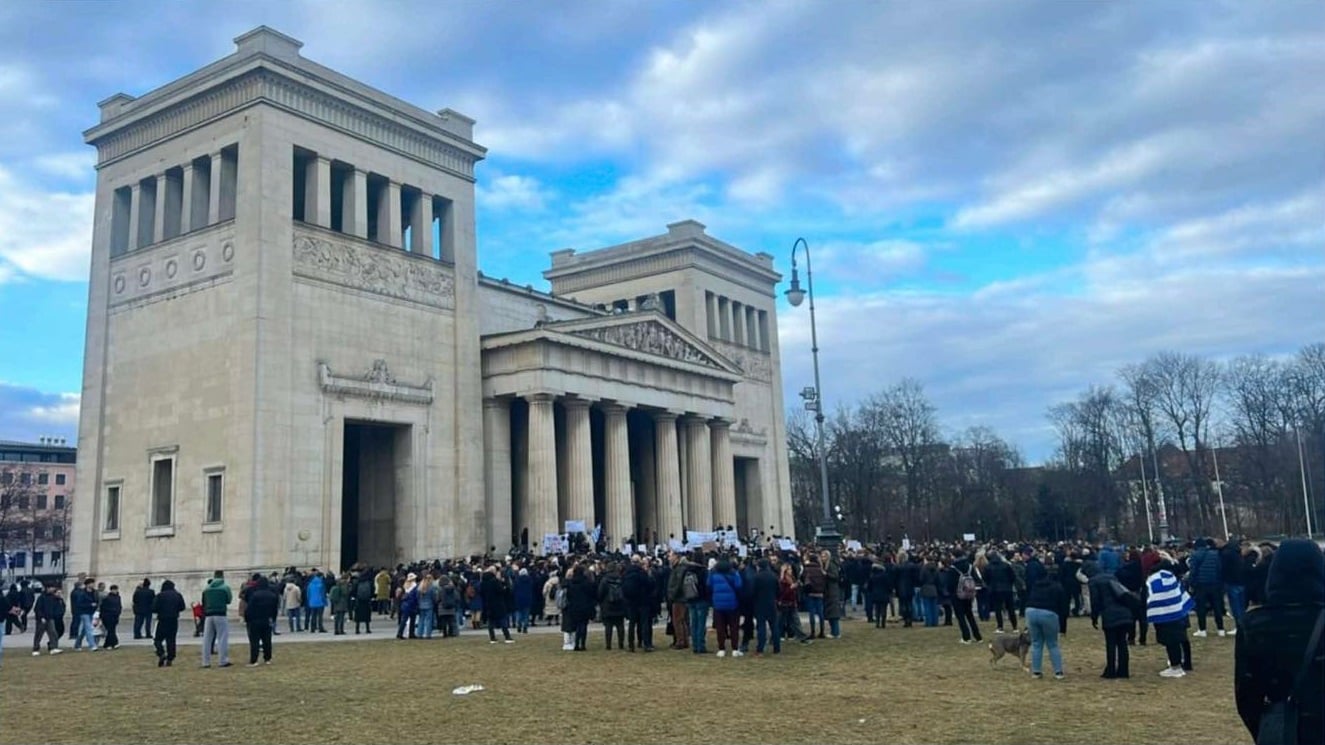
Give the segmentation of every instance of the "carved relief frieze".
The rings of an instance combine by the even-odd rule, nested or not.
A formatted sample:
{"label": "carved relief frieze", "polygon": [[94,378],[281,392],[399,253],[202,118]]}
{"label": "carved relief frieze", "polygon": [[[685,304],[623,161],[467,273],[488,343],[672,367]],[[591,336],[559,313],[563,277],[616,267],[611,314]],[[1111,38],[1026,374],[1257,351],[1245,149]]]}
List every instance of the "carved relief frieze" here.
{"label": "carved relief frieze", "polygon": [[297,275],[371,293],[446,309],[454,309],[455,293],[454,279],[449,269],[427,258],[411,256],[397,249],[373,245],[353,238],[296,227],[292,244],[294,271]]}
{"label": "carved relief frieze", "polygon": [[771,356],[761,351],[719,340],[710,340],[710,344],[725,357],[741,368],[746,377],[759,382],[772,383],[772,373]]}
{"label": "carved relief frieze", "polygon": [[208,228],[162,242],[156,245],[112,258],[110,266],[109,306],[114,308],[204,289],[232,276],[235,256],[233,224],[225,224]]}
{"label": "carved relief frieze", "polygon": [[572,334],[637,351],[710,367],[720,368],[719,364],[708,355],[672,331],[656,321],[642,321],[637,323],[619,324],[575,331]]}
{"label": "carved relief frieze", "polygon": [[432,378],[419,385],[398,382],[390,371],[385,360],[377,358],[366,373],[356,376],[345,376],[334,373],[326,362],[318,362],[319,384],[324,393],[343,397],[348,396],[383,401],[394,401],[418,404],[431,404],[434,398]]}

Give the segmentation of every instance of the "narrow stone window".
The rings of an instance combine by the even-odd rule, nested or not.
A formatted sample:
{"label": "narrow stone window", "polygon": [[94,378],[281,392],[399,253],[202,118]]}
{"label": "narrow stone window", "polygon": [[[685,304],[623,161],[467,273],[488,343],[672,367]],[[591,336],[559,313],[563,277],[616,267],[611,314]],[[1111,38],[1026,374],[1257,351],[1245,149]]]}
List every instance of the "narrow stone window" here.
{"label": "narrow stone window", "polygon": [[210,524],[216,524],[222,521],[224,475],[222,471],[210,471],[205,474],[205,517],[204,522]]}
{"label": "narrow stone window", "polygon": [[352,194],[354,168],[348,164],[333,160],[331,167],[330,204],[330,229],[339,232],[346,232],[346,217],[345,212],[347,191]]}
{"label": "narrow stone window", "polygon": [[386,214],[387,179],[377,174],[369,174],[367,178],[367,236],[368,240],[381,243],[385,242],[388,218]]}
{"label": "narrow stone window", "polygon": [[299,222],[312,222],[312,217],[315,211],[316,188],[315,175],[310,179],[310,175],[315,167],[317,157],[312,153],[296,146],[293,150],[292,169],[292,188],[291,192],[292,200],[291,208],[292,219]]}
{"label": "narrow stone window", "polygon": [[151,506],[150,515],[151,521],[149,527],[166,527],[172,525],[173,513],[174,479],[174,469],[175,461],[173,457],[158,457],[152,461]]}
{"label": "narrow stone window", "polygon": [[662,310],[667,317],[672,320],[676,320],[676,302],[674,290],[667,290],[660,293],[660,297],[662,304]]}
{"label": "narrow stone window", "polygon": [[120,501],[121,487],[118,485],[107,486],[106,499],[104,511],[105,518],[102,529],[106,532],[114,532],[119,530],[120,520]]}
{"label": "narrow stone window", "polygon": [[437,196],[433,196],[432,212],[433,216],[433,256],[441,261],[451,263],[455,262],[455,228],[453,216],[453,204],[451,200]]}

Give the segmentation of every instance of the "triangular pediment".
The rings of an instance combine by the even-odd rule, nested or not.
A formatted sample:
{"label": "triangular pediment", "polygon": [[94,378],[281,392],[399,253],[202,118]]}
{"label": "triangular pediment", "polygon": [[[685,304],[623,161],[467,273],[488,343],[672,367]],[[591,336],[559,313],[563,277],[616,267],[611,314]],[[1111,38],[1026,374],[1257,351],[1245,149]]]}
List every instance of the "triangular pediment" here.
{"label": "triangular pediment", "polygon": [[545,329],[676,361],[698,365],[730,373],[741,374],[740,368],[687,330],[657,311],[648,311],[544,324]]}

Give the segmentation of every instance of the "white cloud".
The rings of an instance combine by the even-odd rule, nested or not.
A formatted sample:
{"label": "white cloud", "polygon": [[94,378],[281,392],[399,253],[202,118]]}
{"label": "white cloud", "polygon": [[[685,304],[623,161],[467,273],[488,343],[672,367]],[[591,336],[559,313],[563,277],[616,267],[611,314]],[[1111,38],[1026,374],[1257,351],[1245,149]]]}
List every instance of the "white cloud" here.
{"label": "white cloud", "polygon": [[0,164],[0,268],[9,266],[9,275],[20,274],[35,278],[69,281],[86,280],[88,271],[95,197],[92,193],[51,192],[20,179]]}
{"label": "white cloud", "polygon": [[494,210],[508,210],[539,211],[543,209],[547,200],[552,196],[543,184],[536,178],[519,175],[498,175],[482,179],[476,188],[476,200],[479,206]]}
{"label": "white cloud", "polygon": [[80,151],[41,155],[33,159],[33,166],[42,173],[69,181],[86,182],[92,181],[95,177],[96,154],[94,150],[88,148]]}
{"label": "white cloud", "polygon": [[64,393],[59,396],[59,401],[45,405],[34,405],[26,412],[29,418],[38,423],[68,427],[77,425],[79,417],[80,403],[80,395],[75,393]]}

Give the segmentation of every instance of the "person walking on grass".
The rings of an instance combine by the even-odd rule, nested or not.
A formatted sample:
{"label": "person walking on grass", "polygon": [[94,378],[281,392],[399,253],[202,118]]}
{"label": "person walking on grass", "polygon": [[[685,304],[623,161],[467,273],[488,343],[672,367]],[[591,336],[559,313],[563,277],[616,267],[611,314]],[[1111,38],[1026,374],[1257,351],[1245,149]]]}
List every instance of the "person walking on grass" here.
{"label": "person walking on grass", "polygon": [[1027,601],[1026,624],[1030,632],[1031,650],[1031,676],[1036,679],[1042,678],[1041,669],[1044,649],[1048,648],[1055,679],[1061,680],[1065,677],[1058,637],[1060,631],[1065,633],[1068,610],[1068,596],[1059,578],[1059,567],[1050,565],[1045,576],[1031,588]]}
{"label": "person walking on grass", "polygon": [[34,619],[33,657],[39,656],[42,639],[45,635],[49,655],[61,654],[57,621],[63,618],[65,611],[65,603],[59,596],[58,588],[53,584],[45,587],[41,595],[34,600],[35,621]]}
{"label": "person walking on grass", "polygon": [[155,633],[153,639],[154,647],[158,660],[158,667],[171,667],[176,656],[179,616],[188,609],[183,597],[177,590],[173,581],[165,580],[154,600],[153,611],[157,619]]}
{"label": "person walking on grass", "polygon": [[73,618],[74,651],[81,651],[81,643],[86,640],[88,650],[94,652],[98,650],[94,628],[93,617],[97,610],[98,603],[95,588],[95,579],[88,577],[72,589],[70,596],[70,602]]}
{"label": "person walking on grass", "polygon": [[1114,574],[1112,565],[1105,560],[1106,554],[1102,554],[1098,564],[1099,570],[1088,582],[1089,605],[1092,627],[1099,629],[1102,622],[1106,645],[1106,667],[1101,677],[1105,679],[1125,679],[1130,677],[1128,637],[1134,627],[1135,610],[1143,606],[1140,598],[1119,582]]}
{"label": "person walking on grass", "polygon": [[1193,600],[1183,588],[1174,573],[1176,562],[1167,552],[1159,552],[1158,569],[1148,577],[1147,619],[1154,627],[1156,641],[1165,647],[1170,666],[1159,673],[1162,677],[1179,678],[1192,671],[1191,646],[1187,636],[1189,625],[1188,617],[1193,607]]}
{"label": "person walking on grass", "polygon": [[201,596],[204,618],[204,626],[201,667],[210,668],[214,644],[219,656],[219,668],[231,667],[229,656],[229,630],[228,607],[233,601],[233,592],[225,582],[223,572],[217,569]]}
{"label": "person walking on grass", "polygon": [[118,586],[113,584],[106,595],[101,601],[98,611],[102,627],[105,631],[104,650],[115,650],[119,648],[119,641],[117,629],[123,610],[122,600]]}
{"label": "person walking on grass", "polygon": [[270,665],[272,660],[272,643],[275,621],[279,611],[280,598],[266,577],[259,577],[256,584],[247,595],[244,612],[244,618],[249,644],[249,667],[257,667],[260,653],[265,665]]}
{"label": "person walking on grass", "polygon": [[1215,625],[1219,636],[1223,638],[1226,634],[1224,619],[1224,583],[1221,558],[1213,539],[1206,538],[1201,545],[1188,559],[1188,582],[1195,602],[1198,630],[1192,635],[1201,639],[1207,636],[1207,615],[1213,613]]}
{"label": "person walking on grass", "polygon": [[973,604],[976,598],[983,579],[966,552],[961,549],[954,551],[952,568],[957,573],[953,590],[953,600],[954,612],[962,638],[960,643],[967,644],[982,642],[982,635],[973,608]]}
{"label": "person walking on grass", "polygon": [[496,631],[499,627],[507,644],[515,643],[510,634],[507,607],[507,597],[509,586],[498,570],[498,566],[494,564],[485,570],[480,581],[479,592],[482,598],[483,614],[488,632],[490,644],[497,644]]}
{"label": "person walking on grass", "polygon": [[708,574],[707,585],[711,598],[717,635],[718,651],[715,656],[721,658],[726,656],[726,644],[730,641],[733,657],[742,657],[742,652],[738,649],[739,633],[739,610],[742,581],[741,575],[733,569],[729,561],[725,558],[718,561]]}
{"label": "person walking on grass", "polygon": [[782,631],[777,606],[779,591],[779,580],[767,559],[761,559],[757,561],[750,594],[756,627],[756,658],[762,657],[767,643],[771,639],[773,654],[781,654]]}

